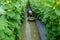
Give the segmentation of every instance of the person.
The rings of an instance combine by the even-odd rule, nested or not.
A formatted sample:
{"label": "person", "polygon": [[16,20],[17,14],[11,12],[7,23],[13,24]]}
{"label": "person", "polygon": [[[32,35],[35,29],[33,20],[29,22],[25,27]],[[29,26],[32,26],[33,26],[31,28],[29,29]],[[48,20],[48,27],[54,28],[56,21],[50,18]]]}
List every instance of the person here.
{"label": "person", "polygon": [[28,17],[32,17],[33,16],[32,11],[32,9],[30,8],[28,8]]}

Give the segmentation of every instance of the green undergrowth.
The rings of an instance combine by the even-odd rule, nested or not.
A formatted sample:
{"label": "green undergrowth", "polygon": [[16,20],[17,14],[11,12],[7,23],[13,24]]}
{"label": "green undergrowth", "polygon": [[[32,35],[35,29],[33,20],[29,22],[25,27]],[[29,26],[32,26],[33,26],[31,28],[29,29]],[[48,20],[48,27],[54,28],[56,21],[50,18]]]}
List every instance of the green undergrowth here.
{"label": "green undergrowth", "polygon": [[45,24],[46,34],[47,40],[60,40],[60,0],[31,0],[31,2],[30,0],[31,6],[35,15],[35,17],[41,21]]}
{"label": "green undergrowth", "polygon": [[[21,23],[23,22],[25,14],[25,10],[26,0],[0,0],[0,40],[18,40],[16,39],[22,36],[21,27]],[[24,6],[23,7],[23,5],[24,5]]]}

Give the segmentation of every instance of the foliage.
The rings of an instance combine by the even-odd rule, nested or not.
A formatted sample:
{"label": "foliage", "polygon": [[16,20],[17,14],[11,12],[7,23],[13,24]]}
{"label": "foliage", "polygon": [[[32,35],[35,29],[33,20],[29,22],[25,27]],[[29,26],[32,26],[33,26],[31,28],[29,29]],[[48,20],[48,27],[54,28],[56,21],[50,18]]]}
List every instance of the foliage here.
{"label": "foliage", "polygon": [[[25,0],[25,4],[23,1],[24,0],[0,0],[0,40],[16,40],[16,36],[17,38],[20,37],[22,35],[21,30],[21,20],[25,19],[24,18],[24,16],[25,10],[26,0]],[[23,7],[23,5],[24,5],[24,6]]]}
{"label": "foliage", "polygon": [[36,1],[34,0],[29,1],[31,2],[31,6],[33,10],[35,13],[35,17],[42,21],[42,23],[43,21],[46,26],[46,32],[47,40],[60,40],[60,0],[40,0]]}

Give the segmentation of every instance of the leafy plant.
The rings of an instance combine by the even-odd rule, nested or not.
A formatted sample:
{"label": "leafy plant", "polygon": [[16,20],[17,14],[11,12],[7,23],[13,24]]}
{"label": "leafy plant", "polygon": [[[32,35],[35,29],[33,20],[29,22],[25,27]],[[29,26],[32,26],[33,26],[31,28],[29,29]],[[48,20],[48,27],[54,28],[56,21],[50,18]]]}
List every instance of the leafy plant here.
{"label": "leafy plant", "polygon": [[[25,10],[26,0],[0,0],[0,40],[18,40],[16,39],[22,36],[21,29],[21,20],[23,20],[25,16],[24,12],[25,14]],[[22,2],[25,1],[24,3]]]}
{"label": "leafy plant", "polygon": [[36,1],[34,0],[29,1],[31,2],[31,6],[32,8],[35,13],[34,13],[37,19],[41,20],[43,23],[44,21],[44,23],[46,26],[46,32],[47,40],[59,40],[60,38],[59,39],[60,33],[59,29],[60,31],[60,11],[59,13],[60,9],[60,0],[40,0]]}

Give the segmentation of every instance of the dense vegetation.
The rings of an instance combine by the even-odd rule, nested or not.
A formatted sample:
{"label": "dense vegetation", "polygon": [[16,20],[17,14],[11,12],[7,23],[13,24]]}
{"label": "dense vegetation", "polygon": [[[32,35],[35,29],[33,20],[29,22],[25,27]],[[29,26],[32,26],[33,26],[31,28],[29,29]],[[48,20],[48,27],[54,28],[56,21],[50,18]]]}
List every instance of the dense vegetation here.
{"label": "dense vegetation", "polygon": [[[26,8],[26,4],[27,0],[0,0],[0,40],[18,40],[16,39],[22,36],[21,29],[21,24],[23,21],[26,14],[26,10],[25,12]],[[60,0],[30,0],[31,6],[32,8],[36,18],[43,22],[46,26],[45,25],[46,30],[46,34],[47,40],[60,40]]]}
{"label": "dense vegetation", "polygon": [[17,38],[18,38],[22,35],[21,30],[21,20],[22,22],[24,18],[24,14],[22,14],[26,12],[25,11],[26,0],[0,0],[0,40],[17,40]]}
{"label": "dense vegetation", "polygon": [[60,40],[60,0],[32,0],[30,1],[31,5],[31,6],[34,12],[36,18],[37,18],[45,24],[46,25],[45,29],[46,27],[46,34],[47,40]]}

